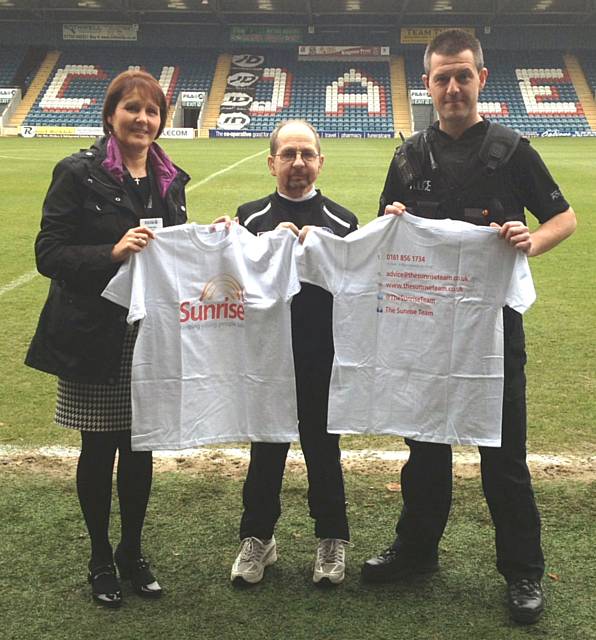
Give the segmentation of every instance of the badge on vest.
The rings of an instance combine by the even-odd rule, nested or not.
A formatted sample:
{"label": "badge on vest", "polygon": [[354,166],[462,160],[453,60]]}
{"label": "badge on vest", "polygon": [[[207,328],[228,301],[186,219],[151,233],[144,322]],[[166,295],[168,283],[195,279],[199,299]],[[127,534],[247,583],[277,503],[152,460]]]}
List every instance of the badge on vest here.
{"label": "badge on vest", "polygon": [[432,183],[430,179],[419,179],[412,183],[411,190],[421,192],[432,192]]}

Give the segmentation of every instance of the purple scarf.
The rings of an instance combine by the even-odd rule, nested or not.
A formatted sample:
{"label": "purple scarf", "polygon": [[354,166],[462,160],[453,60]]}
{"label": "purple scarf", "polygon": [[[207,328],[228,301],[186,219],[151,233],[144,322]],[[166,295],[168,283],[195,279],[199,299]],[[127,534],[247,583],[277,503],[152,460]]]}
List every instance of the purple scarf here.
{"label": "purple scarf", "polygon": [[[176,177],[178,172],[168,156],[165,152],[155,141],[149,148],[148,155],[150,165],[158,187],[161,198],[164,199],[168,189]],[[102,163],[103,167],[120,182],[123,182],[126,171],[124,165],[120,148],[115,136],[109,136],[106,145],[106,157]]]}

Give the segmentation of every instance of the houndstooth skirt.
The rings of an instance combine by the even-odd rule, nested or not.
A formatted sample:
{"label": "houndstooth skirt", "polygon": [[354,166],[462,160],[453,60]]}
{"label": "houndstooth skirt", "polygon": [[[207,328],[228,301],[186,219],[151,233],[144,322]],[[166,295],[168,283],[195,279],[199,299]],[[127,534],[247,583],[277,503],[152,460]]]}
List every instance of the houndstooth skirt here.
{"label": "houndstooth skirt", "polygon": [[119,382],[113,385],[101,384],[90,384],[58,379],[55,418],[55,422],[59,425],[76,430],[100,432],[130,430],[132,417],[131,398],[131,372],[133,351],[138,329],[137,325],[128,326],[125,336],[119,375]]}

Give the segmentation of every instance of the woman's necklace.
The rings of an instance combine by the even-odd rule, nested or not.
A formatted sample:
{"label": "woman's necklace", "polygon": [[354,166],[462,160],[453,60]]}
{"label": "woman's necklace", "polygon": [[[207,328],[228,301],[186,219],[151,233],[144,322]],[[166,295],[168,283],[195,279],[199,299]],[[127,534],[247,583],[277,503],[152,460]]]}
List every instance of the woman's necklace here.
{"label": "woman's necklace", "polygon": [[129,179],[136,184],[135,193],[140,203],[142,203],[143,209],[146,213],[153,208],[153,203],[151,181],[151,174],[150,167],[146,165],[143,169],[133,172],[127,166],[128,175]]}
{"label": "woman's necklace", "polygon": [[129,169],[129,174],[132,179],[137,185],[137,187],[140,183],[140,180],[147,177],[147,173],[145,170],[144,175],[133,175],[133,174]]}
{"label": "woman's necklace", "polygon": [[125,163],[126,168],[132,180],[138,185],[140,184],[140,180],[148,176],[147,169],[147,165],[146,160],[141,163],[137,163],[138,171],[136,167],[133,171],[129,165]]}

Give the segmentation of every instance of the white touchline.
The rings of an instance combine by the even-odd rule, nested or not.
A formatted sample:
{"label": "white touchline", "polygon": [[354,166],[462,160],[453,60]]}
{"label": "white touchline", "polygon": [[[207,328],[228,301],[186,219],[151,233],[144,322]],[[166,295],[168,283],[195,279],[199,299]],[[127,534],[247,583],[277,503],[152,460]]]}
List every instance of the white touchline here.
{"label": "white touchline", "polygon": [[186,194],[216,177],[231,170],[236,167],[258,156],[268,152],[268,148],[263,150],[242,159],[232,164],[225,168],[213,173],[186,189]]}
{"label": "white touchline", "polygon": [[39,274],[35,269],[22,275],[7,284],[0,286],[0,297],[6,293],[27,283],[37,276]]}
{"label": "white touchline", "polygon": [[[186,190],[186,194],[190,192],[214,178],[260,155],[262,155],[269,150],[265,149],[246,157],[218,171],[213,173],[190,187]],[[0,296],[28,282],[38,275],[37,271],[33,271],[23,275],[9,283],[0,287]]]}
{"label": "white touchline", "polygon": [[[191,449],[175,450],[159,450],[153,452],[154,458],[198,458],[210,460],[220,456],[226,459],[239,459],[247,461],[250,459],[250,448],[203,447],[199,446]],[[593,468],[592,456],[567,454],[559,455],[530,453],[527,458],[531,467],[549,469],[557,468],[564,469],[581,469],[588,472]],[[37,456],[60,459],[77,457],[80,453],[80,449],[73,447],[50,446],[42,447],[23,447],[16,445],[0,445],[0,457],[16,458],[20,456]],[[349,461],[386,461],[400,463],[405,463],[409,456],[409,452],[404,450],[344,450],[341,453],[342,462]],[[480,456],[476,450],[467,452],[453,452],[453,464],[480,467]],[[301,451],[291,449],[288,453],[288,459],[295,461],[303,461],[303,455]]]}

